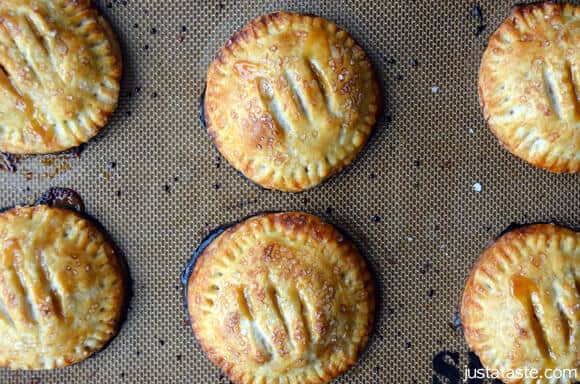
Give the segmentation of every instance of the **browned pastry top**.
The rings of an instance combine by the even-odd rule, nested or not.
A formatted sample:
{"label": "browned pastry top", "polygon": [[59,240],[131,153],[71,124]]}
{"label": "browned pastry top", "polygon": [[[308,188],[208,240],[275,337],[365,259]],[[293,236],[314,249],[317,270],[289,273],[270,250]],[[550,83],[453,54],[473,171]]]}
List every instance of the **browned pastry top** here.
{"label": "browned pastry top", "polygon": [[125,289],[123,270],[117,255],[105,236],[95,225],[72,210],[39,205],[32,207],[17,207],[0,214],[0,366],[16,369],[49,369],[66,366],[83,360],[102,348],[116,333],[122,310]]}
{"label": "browned pastry top", "polygon": [[205,103],[205,116],[209,132],[221,153],[233,166],[253,181],[267,188],[289,191],[300,191],[313,187],[331,175],[339,171],[353,160],[367,141],[375,122],[378,108],[378,89],[370,63],[364,52],[347,33],[325,19],[305,15],[286,13],[275,13],[258,18],[234,35],[220,51],[208,70]]}
{"label": "browned pastry top", "polygon": [[[478,355],[486,369],[503,370],[506,374],[517,369],[535,369],[543,376],[548,369],[560,369],[560,373],[552,372],[536,381],[531,377],[521,381],[505,377],[501,378],[507,383],[556,383],[547,377],[556,374],[565,374],[564,369],[572,370],[580,367],[580,233],[565,228],[547,224],[539,224],[521,228],[504,235],[486,250],[470,274],[464,293],[461,312],[466,339],[471,347]],[[559,383],[575,383],[574,378],[568,372],[568,380],[563,380]]]}
{"label": "browned pastry top", "polygon": [[1,0],[0,5],[0,151],[23,154],[60,152],[77,146],[94,137],[106,123],[117,104],[122,63],[119,48],[110,26],[91,5],[89,0]]}
{"label": "browned pastry top", "polygon": [[326,383],[353,365],[366,344],[372,326],[374,310],[374,291],[371,277],[363,260],[354,246],[332,226],[315,217],[300,212],[261,215],[251,218],[227,230],[217,238],[202,252],[189,279],[187,301],[193,329],[197,338],[211,360],[223,369],[234,382],[246,384],[253,383],[275,384],[288,383],[305,384]]}
{"label": "browned pastry top", "polygon": [[569,4],[539,3],[514,8],[512,13],[492,36],[482,59],[479,78],[480,99],[490,127],[506,149],[534,165],[556,172],[580,173],[580,7]]}

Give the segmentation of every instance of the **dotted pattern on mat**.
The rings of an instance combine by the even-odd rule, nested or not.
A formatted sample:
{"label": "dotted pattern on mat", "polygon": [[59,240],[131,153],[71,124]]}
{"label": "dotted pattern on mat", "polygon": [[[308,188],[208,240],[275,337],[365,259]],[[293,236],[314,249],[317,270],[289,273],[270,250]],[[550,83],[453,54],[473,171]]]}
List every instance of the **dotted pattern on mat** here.
{"label": "dotted pattern on mat", "polygon": [[[421,383],[434,382],[433,358],[442,351],[458,352],[460,370],[467,364],[467,348],[454,322],[466,275],[485,246],[510,223],[554,220],[579,227],[580,181],[577,176],[551,174],[528,165],[503,150],[487,128],[480,112],[476,83],[479,62],[488,37],[509,13],[513,1],[478,1],[483,18],[474,15],[474,2],[390,1],[341,0],[332,2],[290,1],[172,1],[101,0],[96,2],[118,33],[123,47],[125,68],[120,105],[107,129],[87,146],[80,158],[47,160],[36,158],[21,160],[16,173],[0,172],[0,206],[30,202],[51,186],[67,186],[83,195],[89,213],[100,220],[126,255],[135,286],[127,321],[106,350],[76,366],[49,372],[13,372],[0,369],[0,383],[228,383],[227,378],[205,358],[188,327],[183,306],[179,276],[195,247],[212,228],[264,210],[301,210],[322,216],[347,231],[362,249],[375,273],[380,292],[376,330],[359,364],[336,381],[340,383]],[[221,159],[198,121],[198,99],[203,89],[206,69],[219,47],[251,18],[280,9],[310,13],[328,18],[348,30],[369,53],[380,80],[384,96],[383,115],[370,142],[360,157],[344,172],[315,189],[298,195],[263,190],[246,180]],[[475,183],[482,187],[480,193],[473,189]]]}

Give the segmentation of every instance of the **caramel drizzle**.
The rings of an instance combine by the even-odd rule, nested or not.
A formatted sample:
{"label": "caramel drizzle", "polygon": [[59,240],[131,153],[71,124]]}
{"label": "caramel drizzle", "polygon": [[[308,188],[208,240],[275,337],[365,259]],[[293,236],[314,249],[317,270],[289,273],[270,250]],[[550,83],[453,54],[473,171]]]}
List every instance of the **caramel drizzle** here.
{"label": "caramel drizzle", "polygon": [[280,298],[278,293],[275,287],[270,286],[267,291],[273,309],[280,322],[283,326],[291,347],[293,347],[293,344],[290,332],[290,328],[287,320],[281,310],[280,303]]}
{"label": "caramel drizzle", "polygon": [[[24,105],[23,109],[26,113],[29,121],[32,132],[45,143],[50,142],[52,139],[54,134],[50,128],[46,128],[40,123],[35,115],[35,111],[36,109],[33,102],[17,84],[15,77],[11,75],[6,66],[4,65],[0,75],[4,75],[8,81],[3,81],[12,88],[9,90],[16,96],[17,96]],[[16,51],[20,59],[26,66],[29,71],[39,83],[42,83],[42,79],[36,72],[34,65],[29,61],[27,56],[23,51],[20,45],[16,42],[15,38],[11,32],[11,29],[0,23],[0,32],[9,39],[12,46],[16,48]]]}
{"label": "caramel drizzle", "polygon": [[0,319],[4,320],[5,322],[9,324],[10,327],[14,327],[14,322],[7,309],[2,297],[2,295],[0,295]]}
{"label": "caramel drizzle", "polygon": [[291,124],[288,120],[284,115],[281,103],[275,95],[271,84],[264,78],[258,78],[258,85],[259,93],[263,102],[277,127],[281,128],[283,132],[288,133],[292,133],[292,128]]}
{"label": "caramel drizzle", "polygon": [[542,311],[542,310],[539,298],[539,290],[536,284],[530,279],[520,275],[516,275],[511,278],[511,294],[521,303],[528,315],[530,326],[540,352],[545,359],[555,359],[555,355],[547,340],[547,336],[539,315]]}
{"label": "caramel drizzle", "polygon": [[[243,79],[255,82],[262,101],[276,124],[287,133],[291,132],[292,125],[288,118],[286,108],[282,108],[287,103],[291,103],[299,115],[298,120],[303,118],[311,123],[317,118],[325,120],[331,119],[337,116],[336,112],[333,107],[334,103],[330,83],[316,62],[310,59],[306,59],[298,63],[297,72],[285,70],[280,79],[283,84],[287,84],[289,100],[280,101],[278,95],[285,94],[285,85],[281,86],[271,79],[265,77],[258,64],[245,61],[239,61],[234,64],[234,72]],[[309,86],[310,90],[307,92],[304,87],[305,78],[315,85]]]}
{"label": "caramel drizzle", "polygon": [[[572,64],[567,60],[561,67],[563,72],[561,76],[562,79],[554,77],[554,71],[551,65],[545,64],[542,75],[543,83],[545,92],[550,104],[551,109],[556,114],[559,119],[575,120],[580,114],[579,90],[577,88],[578,79],[576,79]],[[568,78],[566,82],[566,77]]]}
{"label": "caramel drizzle", "polygon": [[64,297],[57,288],[55,274],[50,271],[43,251],[39,251],[39,254],[26,258],[17,239],[9,239],[4,242],[1,251],[2,263],[0,281],[3,290],[0,294],[0,315],[9,323],[14,326],[16,322],[34,325],[45,323],[50,316],[61,320],[64,316]]}
{"label": "caramel drizzle", "polygon": [[564,339],[568,346],[572,344],[574,340],[573,320],[569,318],[566,314],[562,304],[558,301],[558,312],[561,322]]}
{"label": "caramel drizzle", "polygon": [[565,64],[570,81],[572,96],[572,100],[574,107],[574,112],[577,117],[580,116],[580,87],[577,85],[580,81],[575,75],[574,67],[576,69],[576,65],[571,64],[569,61]]}
{"label": "caramel drizzle", "polygon": [[329,93],[330,89],[329,90],[330,86],[326,78],[323,73],[323,71],[319,68],[317,63],[311,59],[308,59],[306,62],[307,66],[310,70],[315,81],[322,97],[324,101],[325,107],[329,113],[334,114],[332,106],[331,97]]}
{"label": "caramel drizzle", "polygon": [[60,72],[58,71],[54,56],[52,53],[55,49],[51,49],[48,39],[45,35],[41,33],[37,23],[30,16],[26,15],[24,17],[24,23],[29,29],[32,36],[38,43],[40,47],[43,51],[45,57],[52,67],[52,72],[51,81],[55,82],[56,81],[60,82],[65,80],[60,76]]}
{"label": "caramel drizzle", "polygon": [[299,312],[303,327],[305,331],[305,343],[309,343],[312,338],[313,332],[311,323],[308,319],[310,318],[309,311],[308,307],[304,301],[300,292],[295,293],[297,297],[300,310]]}
{"label": "caramel drizzle", "polygon": [[251,337],[259,352],[267,361],[271,361],[273,348],[266,337],[264,336],[263,332],[256,323],[256,321],[250,296],[246,287],[238,287],[238,304],[241,314],[247,319],[250,324],[250,331]]}
{"label": "caramel drizzle", "polygon": [[38,324],[38,316],[31,300],[31,293],[27,286],[23,273],[19,267],[23,263],[20,245],[19,245],[17,240],[12,239],[7,241],[4,247],[4,257],[5,255],[4,267],[12,276],[12,280],[14,283],[14,293],[18,296],[17,305],[21,305],[20,312],[23,321],[32,323],[33,324]]}
{"label": "caramel drizzle", "polygon": [[300,92],[299,87],[293,75],[285,70],[284,75],[290,89],[293,100],[295,100],[297,107],[301,114],[309,120],[311,120],[311,116],[309,114],[308,109],[306,105],[306,101],[302,92]]}
{"label": "caramel drizzle", "polygon": [[[282,294],[272,285],[268,281],[264,299],[253,298],[247,287],[241,286],[237,288],[237,301],[240,314],[248,323],[247,330],[259,353],[263,355],[267,361],[271,360],[274,353],[283,355],[292,351],[310,344],[314,333],[312,319],[309,308],[304,299],[301,292],[294,287],[290,287],[286,293]],[[258,300],[260,305],[267,305],[277,320],[265,320],[257,316],[251,300]],[[297,323],[293,325],[290,319],[294,316],[284,312],[289,309],[296,317]],[[283,334],[276,333],[279,325],[283,330]],[[286,296],[289,301],[284,301]]]}
{"label": "caramel drizzle", "polygon": [[63,299],[58,293],[58,291],[55,286],[54,280],[51,278],[53,275],[50,271],[47,263],[45,259],[45,254],[42,250],[40,253],[40,258],[39,262],[35,266],[37,271],[40,278],[39,284],[46,289],[47,293],[46,297],[49,297],[52,305],[52,309],[55,316],[59,317],[63,317]]}
{"label": "caramel drizzle", "polygon": [[549,68],[544,68],[543,74],[543,78],[544,88],[548,99],[550,103],[551,108],[559,118],[562,118],[562,112],[560,103],[558,99],[557,92],[557,88],[553,76],[552,70]]}

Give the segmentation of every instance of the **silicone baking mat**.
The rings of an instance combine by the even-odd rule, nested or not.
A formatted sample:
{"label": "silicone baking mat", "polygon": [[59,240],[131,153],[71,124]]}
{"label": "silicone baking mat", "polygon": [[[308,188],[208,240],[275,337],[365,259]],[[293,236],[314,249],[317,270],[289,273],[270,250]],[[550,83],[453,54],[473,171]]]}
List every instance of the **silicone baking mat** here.
{"label": "silicone baking mat", "polygon": [[[485,125],[478,102],[476,82],[479,61],[489,35],[509,13],[513,1],[457,1],[377,1],[355,0],[331,1],[174,1],[103,0],[95,2],[117,31],[124,51],[124,74],[120,104],[110,124],[98,138],[89,143],[79,158],[45,157],[19,160],[16,173],[0,172],[0,206],[31,202],[51,186],[73,187],[84,198],[88,213],[99,219],[126,256],[135,286],[126,323],[107,349],[78,365],[49,372],[17,372],[0,369],[0,383],[228,383],[227,378],[204,356],[190,330],[183,307],[179,275],[200,241],[215,227],[264,210],[298,210],[316,214],[343,228],[353,237],[371,264],[380,292],[376,327],[368,348],[357,365],[336,381],[340,383],[459,383],[470,357],[455,318],[467,273],[486,245],[512,222],[527,223],[553,220],[576,227],[580,226],[580,178],[576,175],[558,175],[534,168],[504,151]],[[263,190],[242,177],[220,157],[198,119],[198,104],[208,66],[218,48],[250,19],[277,10],[304,12],[326,17],[348,30],[370,55],[384,94],[383,112],[367,149],[346,171],[309,192],[294,194]]]}

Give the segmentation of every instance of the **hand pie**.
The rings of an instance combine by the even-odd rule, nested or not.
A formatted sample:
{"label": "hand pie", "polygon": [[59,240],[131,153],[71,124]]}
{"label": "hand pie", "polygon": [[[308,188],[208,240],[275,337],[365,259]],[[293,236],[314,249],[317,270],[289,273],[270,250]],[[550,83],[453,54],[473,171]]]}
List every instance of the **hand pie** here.
{"label": "hand pie", "polygon": [[292,13],[274,13],[258,18],[234,35],[219,52],[208,71],[204,110],[208,131],[220,152],[234,167],[254,182],[266,188],[297,192],[311,188],[342,169],[354,159],[366,143],[376,119],[378,107],[378,89],[369,60],[363,51],[347,33],[325,19]]}
{"label": "hand pie", "polygon": [[61,152],[91,140],[106,123],[117,104],[121,71],[121,57],[120,50],[112,31],[108,24],[91,5],[89,0],[1,0],[0,5],[0,151],[19,154],[39,154]]}
{"label": "hand pie", "polygon": [[73,210],[38,205],[33,207],[17,207],[0,214],[0,367],[19,369],[51,369],[70,365],[83,360],[104,347],[116,333],[121,316],[125,292],[124,271],[112,244],[96,226]]}
{"label": "hand pie", "polygon": [[[463,297],[461,312],[462,322],[468,344],[480,358],[485,368],[492,370],[502,370],[506,373],[534,369],[541,375],[550,373],[567,375],[559,384],[574,383],[574,377],[570,377],[570,370],[580,368],[580,233],[565,228],[547,224],[540,224],[523,227],[508,233],[500,238],[486,250],[470,274]],[[528,378],[522,381],[501,377],[505,383],[556,383],[545,378],[539,379]],[[550,369],[560,369],[559,373],[555,371],[546,372]]]}
{"label": "hand pie", "polygon": [[555,172],[580,173],[580,7],[569,4],[537,3],[515,7],[511,15],[492,36],[482,59],[479,77],[479,91],[485,117],[491,129],[506,149],[517,156],[536,166]]}
{"label": "hand pie", "polygon": [[202,347],[213,362],[224,370],[232,381],[239,384],[261,383],[276,384],[315,384],[328,382],[352,366],[365,346],[372,327],[375,304],[373,284],[365,263],[354,245],[332,226],[315,217],[301,213],[281,213],[256,216],[229,228],[212,240],[200,254],[187,281],[186,300],[194,332]]}

